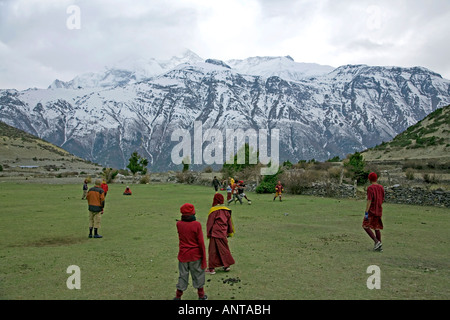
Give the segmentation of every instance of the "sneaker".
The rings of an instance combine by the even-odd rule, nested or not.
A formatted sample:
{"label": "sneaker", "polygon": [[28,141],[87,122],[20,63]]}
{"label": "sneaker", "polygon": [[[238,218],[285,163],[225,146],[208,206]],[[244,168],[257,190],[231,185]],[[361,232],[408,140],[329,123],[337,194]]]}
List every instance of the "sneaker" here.
{"label": "sneaker", "polygon": [[97,234],[98,235],[94,235],[94,238],[102,238],[102,236]]}
{"label": "sneaker", "polygon": [[215,270],[216,269],[207,269],[206,272],[207,273],[212,275],[216,273]]}
{"label": "sneaker", "polygon": [[89,234],[88,237],[91,238],[94,236],[91,234]]}
{"label": "sneaker", "polygon": [[198,300],[208,300],[208,298],[206,294],[202,297],[199,297]]}
{"label": "sneaker", "polygon": [[379,240],[374,246],[374,249],[372,250],[377,251],[382,251],[382,244]]}
{"label": "sneaker", "polygon": [[180,300],[182,299],[178,297],[174,297],[173,300]]}
{"label": "sneaker", "polygon": [[225,272],[229,272],[231,270],[230,267],[223,267],[223,269]]}

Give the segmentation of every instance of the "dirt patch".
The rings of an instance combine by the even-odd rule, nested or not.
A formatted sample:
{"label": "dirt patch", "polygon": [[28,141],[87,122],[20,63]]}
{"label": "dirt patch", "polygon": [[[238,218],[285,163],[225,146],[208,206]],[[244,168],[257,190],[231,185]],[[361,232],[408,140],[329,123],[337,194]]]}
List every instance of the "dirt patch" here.
{"label": "dirt patch", "polygon": [[62,237],[49,237],[43,238],[33,241],[22,244],[11,245],[14,247],[47,247],[64,246],[82,243],[88,240],[88,238],[82,237],[69,236],[64,237],[60,236]]}

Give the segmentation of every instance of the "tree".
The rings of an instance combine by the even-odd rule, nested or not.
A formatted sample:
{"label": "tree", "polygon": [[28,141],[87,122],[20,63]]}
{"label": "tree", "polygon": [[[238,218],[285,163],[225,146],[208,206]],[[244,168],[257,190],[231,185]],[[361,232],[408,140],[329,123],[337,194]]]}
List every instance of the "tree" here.
{"label": "tree", "polygon": [[349,160],[347,163],[343,164],[350,169],[349,170],[353,173],[353,179],[357,180],[358,184],[362,184],[366,183],[368,178],[369,172],[365,170],[365,162],[361,153],[357,152],[353,153],[355,154],[350,155],[348,159]]}
{"label": "tree", "polygon": [[141,172],[146,175],[147,171],[148,160],[144,158],[135,151],[136,152],[133,152],[129,160],[129,163],[127,167],[133,174],[136,174],[137,172]]}
{"label": "tree", "polygon": [[242,149],[243,149],[245,157],[244,159],[244,163],[238,163],[238,154],[236,153],[233,158],[233,163],[227,163],[223,164],[222,171],[225,175],[226,176],[232,176],[237,173],[240,172],[249,167],[256,167],[257,163],[251,163],[250,162],[250,157],[252,156],[256,157],[257,162],[259,161],[259,151],[257,151],[255,155],[255,153],[252,149],[248,143],[245,143],[243,147],[242,146],[240,150],[242,153]]}
{"label": "tree", "polygon": [[112,168],[103,168],[102,170],[102,174],[104,179],[108,184],[112,182],[115,178],[119,172],[119,171]]}
{"label": "tree", "polygon": [[258,193],[274,193],[275,191],[275,187],[277,184],[279,178],[277,177],[283,172],[280,167],[278,171],[276,174],[272,175],[265,175],[262,182],[259,184],[255,190]]}

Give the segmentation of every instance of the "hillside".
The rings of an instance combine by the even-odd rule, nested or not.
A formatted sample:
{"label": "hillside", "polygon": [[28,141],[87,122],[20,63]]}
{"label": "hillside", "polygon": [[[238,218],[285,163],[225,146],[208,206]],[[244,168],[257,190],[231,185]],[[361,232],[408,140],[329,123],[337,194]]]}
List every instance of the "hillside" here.
{"label": "hillside", "polygon": [[366,161],[413,160],[438,160],[442,162],[446,162],[450,161],[450,105],[436,110],[414,125],[409,127],[403,132],[399,134],[391,141],[382,143],[373,148],[367,150],[362,153]]}
{"label": "hillside", "polygon": [[101,171],[102,167],[84,160],[71,154],[63,149],[23,131],[10,126],[0,121],[0,178],[3,180],[13,179],[17,180],[17,178],[26,180],[31,177],[38,178],[51,178],[76,177],[79,175],[95,174]]}

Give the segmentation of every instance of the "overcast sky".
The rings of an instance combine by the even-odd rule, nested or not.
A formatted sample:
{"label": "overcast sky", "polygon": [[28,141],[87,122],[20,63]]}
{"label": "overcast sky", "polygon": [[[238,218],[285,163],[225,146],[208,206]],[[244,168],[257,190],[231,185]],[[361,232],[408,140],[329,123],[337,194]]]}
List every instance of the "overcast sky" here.
{"label": "overcast sky", "polygon": [[31,87],[46,88],[56,78],[67,82],[79,74],[91,71],[97,71],[120,60],[136,57],[170,58],[188,48],[203,58],[228,59],[242,59],[254,56],[292,56],[296,62],[312,62],[336,67],[347,64],[360,64],[409,67],[422,66],[441,74],[445,78],[450,79],[450,0],[201,0],[0,0],[0,88],[25,89]]}

